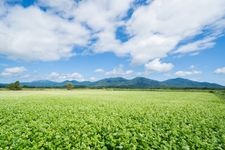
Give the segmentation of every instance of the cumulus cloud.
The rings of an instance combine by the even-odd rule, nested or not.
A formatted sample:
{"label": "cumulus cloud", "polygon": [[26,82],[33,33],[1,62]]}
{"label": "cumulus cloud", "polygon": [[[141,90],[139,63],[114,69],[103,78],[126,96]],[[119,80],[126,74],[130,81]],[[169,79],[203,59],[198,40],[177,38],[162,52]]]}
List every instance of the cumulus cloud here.
{"label": "cumulus cloud", "polygon": [[32,60],[36,60],[49,61],[58,60],[64,58],[68,58],[74,55],[73,48],[77,45],[86,45],[88,41],[89,37],[88,31],[78,23],[74,21],[69,21],[43,11],[40,8],[33,6],[26,8],[21,7],[23,6],[15,6],[9,8],[7,13],[0,20],[0,53],[14,59]]}
{"label": "cumulus cloud", "polygon": [[171,70],[174,66],[173,64],[169,63],[163,63],[159,60],[161,59],[156,58],[158,59],[154,59],[154,60],[147,63],[145,65],[146,70],[148,70],[158,72],[167,72]]}
{"label": "cumulus cloud", "polygon": [[8,77],[20,75],[26,71],[26,68],[22,66],[20,67],[16,67],[6,68],[3,70],[4,71],[0,73],[0,76],[4,77]]}
{"label": "cumulus cloud", "polygon": [[115,38],[115,34],[117,27],[124,24],[125,22],[121,20],[126,14],[130,7],[133,1],[134,0],[122,0],[124,1],[118,0],[88,0],[86,1],[80,2],[78,6],[75,10],[74,12],[76,19],[80,22],[85,22],[92,31],[93,32],[92,37],[97,39],[97,43],[96,41],[93,45],[90,45],[95,53],[114,52],[116,55],[123,56],[127,54],[128,54],[126,48],[123,48],[123,44],[117,39]]}
{"label": "cumulus cloud", "polygon": [[221,0],[206,0],[197,0],[199,1],[189,0],[184,1],[174,0],[169,1],[163,0],[155,0],[150,5],[141,7],[137,9],[128,23],[128,30],[134,37],[127,43],[128,47],[133,49],[129,52],[133,58],[133,62],[142,63],[152,59],[165,57],[172,51],[177,47],[180,42],[193,37],[202,33],[207,26],[211,26],[215,25],[212,30],[216,30],[218,34],[212,36],[211,39],[207,39],[201,40],[193,44],[187,43],[187,45],[182,45],[180,49],[176,52],[190,52],[204,49],[213,46],[213,38],[219,35],[222,31],[221,27],[217,29],[216,21],[221,20],[225,13],[224,9],[225,7],[225,1]]}
{"label": "cumulus cloud", "polygon": [[71,73],[67,73],[63,74],[62,73],[52,72],[49,76],[48,74],[48,79],[56,81],[60,81],[71,80],[83,81],[85,80],[83,76],[84,75],[82,75],[79,73],[75,72]]}
{"label": "cumulus cloud", "polygon": [[178,71],[174,74],[177,76],[182,77],[194,75],[200,74],[202,72],[195,70],[191,71]]}
{"label": "cumulus cloud", "polygon": [[217,74],[225,74],[225,67],[221,67],[223,68],[217,68],[214,72]]}
{"label": "cumulus cloud", "polygon": [[92,82],[97,81],[97,78],[95,77],[90,77],[89,80],[90,81]]}
{"label": "cumulus cloud", "polygon": [[117,66],[116,66],[111,70],[106,71],[106,70],[99,68],[94,71],[95,73],[99,73],[99,74],[111,77],[119,77],[130,78],[138,76],[146,77],[150,77],[148,76],[152,73],[149,69],[148,71],[147,69],[142,72],[136,72],[130,69],[125,69],[125,67],[121,64]]}
{"label": "cumulus cloud", "polygon": [[[19,5],[13,6],[8,6],[1,2],[0,5],[0,16],[2,16],[0,20],[0,54],[16,59],[50,61],[73,57],[76,52],[76,45],[83,46],[91,49],[96,53],[112,52],[119,56],[131,57],[132,64],[144,64],[151,69],[151,62],[155,62],[164,67],[171,69],[171,64],[161,64],[158,59],[173,55],[191,53],[197,53],[204,49],[213,47],[217,38],[222,34],[225,28],[225,0],[187,0],[183,1],[179,0],[157,0],[149,2],[149,4],[137,7],[134,6],[134,0],[86,0],[82,1],[66,0],[38,0],[35,5],[25,8]],[[126,32],[129,36],[128,40],[123,42],[116,38],[116,31],[119,26],[124,26]],[[122,18],[126,17],[128,10],[133,7],[135,7],[133,14],[125,20]],[[152,69],[153,71],[164,72],[164,69]],[[45,11],[39,7],[46,7]]]}
{"label": "cumulus cloud", "polygon": [[122,77],[130,77],[134,75],[134,71],[132,70],[125,70],[123,66],[124,65],[120,65],[114,68],[110,71],[106,72],[105,73],[106,76],[115,77],[121,76]]}
{"label": "cumulus cloud", "polygon": [[104,69],[100,68],[97,69],[93,72],[98,73],[104,73],[105,72]]}
{"label": "cumulus cloud", "polygon": [[[94,51],[98,53],[110,51],[113,52],[119,56],[131,56],[132,63],[144,64],[157,58],[167,57],[173,50],[177,53],[195,53],[201,50],[212,47],[215,44],[214,41],[222,32],[224,28],[224,23],[223,19],[224,15],[225,2],[222,0],[213,1],[215,0],[202,0],[196,1],[192,0],[182,1],[175,0],[169,1],[161,0],[157,0],[148,5],[137,8],[130,19],[126,22],[121,21],[117,16],[122,16],[118,14],[124,14],[130,5],[130,1],[125,1],[125,7],[121,7],[120,11],[114,11],[113,6],[106,10],[105,3],[100,4],[96,1],[87,1],[78,6],[77,12],[84,12],[85,9],[91,10],[91,14],[105,14],[103,15],[96,15],[98,18],[92,18],[88,15],[86,10],[85,13],[76,13],[85,15],[77,16],[81,21],[85,22],[98,33],[95,34],[98,40],[94,45]],[[123,24],[126,29],[127,34],[131,35],[132,38],[125,42],[121,42],[115,38],[115,28],[119,25]],[[202,39],[196,41],[191,39],[197,35],[202,35]],[[204,37],[203,30],[211,30],[207,37]],[[186,40],[186,44],[179,45],[185,40]],[[108,2],[107,6],[113,3]],[[102,13],[98,12],[102,10]]]}
{"label": "cumulus cloud", "polygon": [[125,15],[126,15],[128,9],[129,9],[132,2],[132,0],[122,0],[124,1],[118,0],[87,0],[79,3],[78,7],[74,10],[74,13],[78,21],[79,20],[81,22],[86,22],[94,31],[98,31],[105,32],[105,30],[109,30],[116,27],[114,26],[117,25],[119,20]]}
{"label": "cumulus cloud", "polygon": [[175,72],[175,75],[179,77],[185,77],[190,76],[197,75],[201,74],[201,71],[195,69],[197,68],[193,65],[191,65],[188,70],[182,70]]}

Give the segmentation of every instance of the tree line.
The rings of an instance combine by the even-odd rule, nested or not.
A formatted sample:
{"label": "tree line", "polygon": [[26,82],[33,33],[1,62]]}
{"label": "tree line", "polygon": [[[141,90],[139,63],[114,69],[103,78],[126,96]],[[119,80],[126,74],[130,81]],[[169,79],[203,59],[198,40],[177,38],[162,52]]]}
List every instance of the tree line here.
{"label": "tree line", "polygon": [[[14,90],[15,91],[22,90],[23,87],[20,83],[20,81],[15,81],[17,82],[11,83],[6,87],[10,90]],[[69,82],[65,84],[65,88],[68,90],[70,90],[74,89],[74,85],[70,82]]]}

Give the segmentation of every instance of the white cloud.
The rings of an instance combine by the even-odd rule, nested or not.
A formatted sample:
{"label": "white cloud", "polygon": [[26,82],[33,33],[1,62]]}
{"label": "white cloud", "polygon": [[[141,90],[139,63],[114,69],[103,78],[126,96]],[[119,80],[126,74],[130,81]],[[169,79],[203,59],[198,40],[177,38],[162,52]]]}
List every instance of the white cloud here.
{"label": "white cloud", "polygon": [[11,58],[17,59],[30,60],[36,60],[49,61],[58,60],[64,58],[68,58],[74,55],[73,48],[74,45],[86,45],[88,41],[89,37],[88,31],[78,23],[74,21],[66,21],[66,20],[46,12],[44,12],[37,7],[33,6],[32,7],[24,8],[19,6],[15,6],[8,9],[8,13],[0,20],[0,53],[5,55]]}
{"label": "white cloud", "polygon": [[48,74],[48,79],[50,80],[59,81],[72,80],[83,81],[85,80],[83,76],[84,75],[80,75],[82,74],[76,72],[72,73],[67,73],[63,74],[55,72],[52,72],[49,76]]}
{"label": "white cloud", "polygon": [[215,41],[215,37],[212,38],[210,37],[206,38],[205,39],[196,41],[182,46],[175,51],[174,53],[178,53],[182,54],[187,53],[192,53],[199,52],[201,50],[213,47],[215,44],[214,39]]}
{"label": "white cloud", "polygon": [[98,73],[104,73],[105,72],[104,69],[100,68],[97,69],[93,72]]}
{"label": "white cloud", "polygon": [[92,81],[97,81],[96,77],[91,77],[90,76],[89,81],[94,82]]}
{"label": "white cloud", "polygon": [[[151,5],[141,7],[135,11],[131,19],[128,23],[128,31],[135,37],[127,43],[128,47],[131,49],[130,53],[133,58],[133,62],[142,63],[151,60],[155,58],[161,58],[166,56],[182,41],[188,38],[190,38],[202,33],[205,28],[210,25],[211,26],[215,25],[225,14],[224,8],[225,8],[225,0],[197,0],[199,1],[191,0],[187,0],[183,1],[177,0],[156,0],[151,3]],[[180,50],[176,52],[191,51],[195,51],[213,46],[213,40],[206,39],[190,45],[189,43]],[[213,28],[219,32],[212,37],[218,36],[222,29],[220,30]]]}
{"label": "white cloud", "polygon": [[110,30],[114,30],[115,26],[119,23],[120,18],[124,16],[129,8],[133,0],[122,0],[124,1],[118,0],[87,0],[79,3],[78,7],[74,10],[75,17],[81,22],[85,22],[95,31],[101,31],[101,33],[107,32]]}
{"label": "white cloud", "polygon": [[201,72],[197,70],[191,70],[187,71],[179,71],[175,72],[175,75],[179,77],[183,77],[196,75],[201,74]]}
{"label": "white cloud", "polygon": [[126,49],[124,49],[121,42],[115,38],[115,36],[116,28],[120,25],[124,24],[124,22],[120,20],[124,16],[125,16],[133,1],[134,0],[122,0],[124,1],[118,0],[85,0],[87,1],[82,1],[74,11],[75,16],[78,21],[81,22],[85,22],[91,29],[95,33],[91,36],[98,39],[98,41],[92,45],[92,48],[95,53],[113,52],[118,55],[121,56],[128,54]]}
{"label": "white cloud", "polygon": [[117,77],[132,77],[134,74],[133,70],[124,70],[124,69],[123,65],[120,65],[114,68],[110,71],[106,72],[105,73],[106,76]]}
{"label": "white cloud", "polygon": [[8,77],[20,75],[26,71],[26,68],[21,66],[22,67],[16,67],[6,68],[3,70],[4,71],[0,73],[0,76],[4,77]]}
{"label": "white cloud", "polygon": [[[223,19],[225,15],[225,0],[187,0],[183,1],[179,0],[157,0],[153,1],[148,5],[136,8],[131,18],[127,22],[121,19],[126,15],[134,0],[85,0],[78,3],[73,0],[38,0],[36,5],[26,8],[18,6],[7,6],[0,2],[0,16],[4,14],[0,21],[0,53],[12,58],[17,58],[27,60],[32,60],[51,61],[65,58],[69,58],[74,55],[73,49],[74,45],[87,46],[96,53],[112,52],[119,56],[127,56],[131,58],[132,63],[139,64],[149,64],[149,62],[166,57],[171,54],[175,55],[180,54],[192,53],[196,54],[202,50],[214,46],[216,38],[220,36],[225,28],[225,19]],[[122,25],[125,27],[128,34],[133,37],[126,42],[122,42],[117,39],[115,34],[117,27]],[[48,7],[47,11],[40,10],[39,6]],[[91,38],[96,38],[97,42],[90,44]],[[201,38],[198,40],[194,40],[197,35]],[[161,73],[161,69],[153,69]],[[88,26],[88,28],[84,27],[84,24]],[[181,46],[180,43],[186,43]]]}
{"label": "white cloud", "polygon": [[163,63],[159,60],[161,59],[154,59],[154,60],[147,63],[145,65],[146,70],[160,72],[167,72],[171,70],[174,66],[173,64],[169,63]]}
{"label": "white cloud", "polygon": [[[192,53],[197,54],[201,50],[214,46],[214,40],[221,34],[224,29],[224,25],[225,21],[222,19],[225,14],[224,7],[225,9],[225,1],[221,0],[201,0],[197,1],[191,0],[182,1],[174,0],[169,1],[163,0],[152,1],[151,5],[144,6],[137,8],[130,20],[122,23],[127,29],[127,33],[133,37],[123,44],[115,38],[115,32],[111,22],[105,21],[104,17],[100,19],[102,23],[95,28],[103,31],[97,33],[96,35],[99,39],[95,45],[95,52],[103,52],[110,51],[120,56],[131,56],[133,63],[143,64],[154,59],[166,57],[174,50],[178,53]],[[202,34],[205,29],[212,31],[205,37],[203,34],[201,39],[197,41],[191,39],[197,35]],[[187,40],[187,44],[181,45],[176,51],[176,48],[183,40]]]}
{"label": "white cloud", "polygon": [[214,72],[217,74],[225,74],[225,67],[221,67],[223,68],[217,68]]}
{"label": "white cloud", "polygon": [[130,69],[124,69],[124,66],[120,64],[121,65],[119,65],[115,67],[111,70],[110,71],[106,71],[100,68],[95,70],[96,73],[101,73],[103,75],[111,77],[117,77],[132,78],[138,76],[148,77],[151,73],[149,70],[145,70],[142,72],[136,72]]}

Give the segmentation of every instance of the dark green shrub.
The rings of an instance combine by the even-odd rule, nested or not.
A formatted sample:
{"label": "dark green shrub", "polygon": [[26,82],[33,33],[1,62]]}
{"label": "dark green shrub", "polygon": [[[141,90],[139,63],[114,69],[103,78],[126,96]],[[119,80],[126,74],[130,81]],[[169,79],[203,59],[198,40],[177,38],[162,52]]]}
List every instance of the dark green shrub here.
{"label": "dark green shrub", "polygon": [[75,86],[71,83],[69,82],[65,85],[67,90],[72,90],[74,87]]}
{"label": "dark green shrub", "polygon": [[22,90],[22,86],[21,86],[19,81],[14,82],[16,83],[12,83],[8,85],[8,89],[13,90]]}

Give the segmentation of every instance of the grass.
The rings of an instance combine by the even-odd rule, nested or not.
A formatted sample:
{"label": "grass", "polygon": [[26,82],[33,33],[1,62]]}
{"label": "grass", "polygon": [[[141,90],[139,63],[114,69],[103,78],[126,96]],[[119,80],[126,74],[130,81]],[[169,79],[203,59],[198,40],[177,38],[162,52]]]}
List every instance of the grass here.
{"label": "grass", "polygon": [[40,91],[0,91],[0,149],[187,149],[225,149],[225,101],[212,93],[205,92],[147,91],[121,91],[99,90],[75,90],[71,91],[57,90],[44,90]]}

